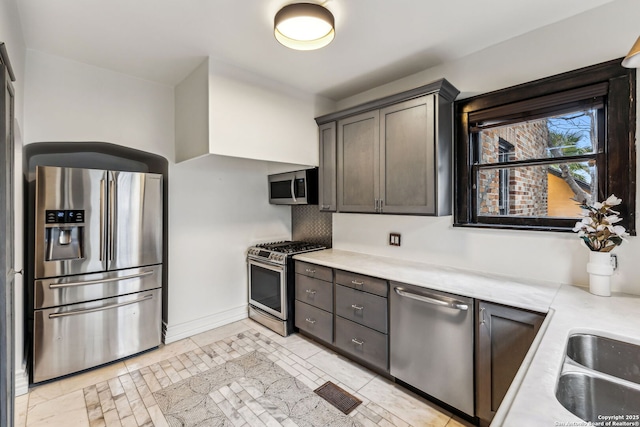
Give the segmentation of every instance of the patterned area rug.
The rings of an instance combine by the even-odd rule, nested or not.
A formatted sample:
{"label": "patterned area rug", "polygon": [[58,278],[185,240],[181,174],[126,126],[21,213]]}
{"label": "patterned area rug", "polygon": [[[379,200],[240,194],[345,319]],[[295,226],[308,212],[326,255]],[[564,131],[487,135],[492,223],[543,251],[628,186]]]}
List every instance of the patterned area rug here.
{"label": "patterned area rug", "polygon": [[359,422],[344,414],[317,395],[309,388],[259,352],[253,352],[172,385],[154,393],[155,399],[171,427],[239,426],[247,420],[255,420],[250,425],[273,425],[274,418],[280,425],[305,427],[318,426],[351,426],[362,427]]}

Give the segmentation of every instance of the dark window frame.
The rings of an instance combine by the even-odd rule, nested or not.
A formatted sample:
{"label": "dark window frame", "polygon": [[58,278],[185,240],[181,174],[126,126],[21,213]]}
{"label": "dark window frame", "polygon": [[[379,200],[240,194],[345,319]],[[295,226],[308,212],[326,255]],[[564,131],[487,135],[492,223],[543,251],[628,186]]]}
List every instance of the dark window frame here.
{"label": "dark window frame", "polygon": [[621,223],[631,235],[635,235],[636,165],[635,139],[636,127],[636,70],[622,67],[620,59],[610,61],[455,102],[455,163],[454,226],[463,227],[518,229],[548,231],[570,231],[576,222],[575,218],[521,217],[490,216],[479,219],[475,210],[474,198],[477,194],[473,187],[474,166],[471,162],[474,157],[470,126],[481,119],[501,118],[505,123],[511,120],[515,122],[531,117],[531,111],[555,110],[557,105],[570,105],[573,101],[581,104],[590,97],[603,99],[606,117],[603,129],[605,133],[603,147],[597,155],[599,172],[598,187],[598,200],[603,200],[613,193],[624,201],[618,208],[623,219]]}
{"label": "dark window frame", "polygon": [[[510,198],[510,183],[511,175],[509,169],[502,169],[499,173],[499,211],[501,215],[507,215],[509,212],[511,207]],[[514,145],[500,137],[498,144],[499,149],[498,154],[498,162],[506,162],[510,160],[514,150]]]}

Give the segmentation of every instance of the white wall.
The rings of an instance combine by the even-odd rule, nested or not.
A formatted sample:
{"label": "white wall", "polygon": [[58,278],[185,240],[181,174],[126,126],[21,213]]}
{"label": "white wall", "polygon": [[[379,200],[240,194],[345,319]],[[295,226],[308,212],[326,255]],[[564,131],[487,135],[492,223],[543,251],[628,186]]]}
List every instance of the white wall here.
{"label": "white wall", "polygon": [[207,59],[197,67],[181,82],[175,88],[175,149],[176,163],[204,155],[209,154],[209,68]]}
{"label": "white wall", "polygon": [[268,166],[266,162],[212,156],[174,164],[174,93],[173,88],[31,50],[27,54],[27,73],[25,142],[58,141],[106,141],[162,155],[169,160],[169,296],[167,340],[171,341],[231,321],[241,315],[246,316],[246,271],[243,253],[251,243],[264,240],[290,238],[290,210],[286,207],[267,205],[266,179]]}
{"label": "white wall", "polygon": [[28,49],[25,98],[25,143],[52,141],[100,141],[109,142],[158,154],[172,160],[174,155],[173,101],[173,88],[154,83],[32,50]]}
{"label": "white wall", "polygon": [[[589,252],[574,234],[560,233],[466,229],[452,228],[452,217],[441,218],[344,214],[335,214],[333,218],[333,244],[335,248],[408,259],[500,274],[584,285],[589,282],[585,271]],[[458,60],[433,68],[338,102],[338,108],[342,109],[384,96],[419,86],[444,77],[461,91],[461,98],[502,88],[624,56],[638,36],[637,18],[640,14],[640,2],[633,0],[619,0],[596,9],[499,44]],[[640,238],[632,237],[616,250],[620,266],[612,280],[613,289],[640,295],[640,269],[635,265],[640,257]],[[402,246],[398,248],[387,246],[388,232],[402,232]],[[636,212],[640,212],[640,193],[637,198]],[[640,178],[640,165],[637,169]]]}
{"label": "white wall", "polygon": [[[15,200],[22,201],[22,141],[21,137],[23,122],[25,60],[26,52],[18,11],[14,0],[0,0],[0,41],[5,43],[7,51],[16,79],[12,84],[15,90],[15,172],[14,176],[15,182]],[[14,334],[16,338],[15,351],[15,361],[16,377],[15,386],[17,395],[27,393],[28,380],[25,368],[22,338],[24,334],[24,306],[23,277],[20,273],[15,276],[14,297],[14,309],[15,323]],[[16,272],[23,269],[23,210],[21,202],[15,205],[15,266]]]}
{"label": "white wall", "polygon": [[314,117],[321,114],[315,97],[224,63],[210,59],[209,66],[209,149],[211,153],[245,158],[258,159],[304,165],[318,165],[317,128]]}
{"label": "white wall", "polygon": [[210,155],[174,165],[171,172],[170,242],[169,299],[169,326],[167,334],[170,342],[246,316],[247,286],[245,253],[250,244],[291,239],[291,207],[270,205],[267,196],[267,163],[261,161]]}

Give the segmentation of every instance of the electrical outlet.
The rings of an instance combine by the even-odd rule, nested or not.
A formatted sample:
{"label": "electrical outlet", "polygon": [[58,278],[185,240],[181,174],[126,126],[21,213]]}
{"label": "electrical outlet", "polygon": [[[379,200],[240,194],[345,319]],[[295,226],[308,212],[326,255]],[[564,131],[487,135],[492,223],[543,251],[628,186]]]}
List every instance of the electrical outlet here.
{"label": "electrical outlet", "polygon": [[401,237],[400,233],[390,233],[389,236],[389,245],[396,246],[400,246],[401,244]]}

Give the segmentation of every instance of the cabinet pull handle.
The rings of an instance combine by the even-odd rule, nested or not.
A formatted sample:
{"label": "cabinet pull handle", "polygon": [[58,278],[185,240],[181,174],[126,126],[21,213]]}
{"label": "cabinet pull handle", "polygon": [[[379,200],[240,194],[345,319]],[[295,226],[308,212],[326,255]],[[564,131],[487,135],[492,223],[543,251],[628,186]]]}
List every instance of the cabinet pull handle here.
{"label": "cabinet pull handle", "polygon": [[352,304],[351,307],[356,310],[362,311],[364,308],[363,306],[359,306],[355,304]]}
{"label": "cabinet pull handle", "polygon": [[305,321],[311,324],[315,324],[316,322],[316,320],[315,319],[307,318],[306,317]]}
{"label": "cabinet pull handle", "polygon": [[330,205],[322,205],[322,209],[329,209],[330,207]]}
{"label": "cabinet pull handle", "polygon": [[307,294],[314,295],[317,293],[316,291],[311,289],[307,289],[306,292]]}
{"label": "cabinet pull handle", "polygon": [[314,269],[307,269],[309,268],[305,269],[305,273],[306,272],[310,274],[315,274],[316,270]]}
{"label": "cabinet pull handle", "polygon": [[485,308],[480,308],[480,324],[485,324]]}
{"label": "cabinet pull handle", "polygon": [[351,283],[357,286],[361,286],[365,283],[364,282],[356,280],[352,280]]}
{"label": "cabinet pull handle", "polygon": [[385,200],[381,199],[379,201],[379,212],[383,212],[384,201]]}
{"label": "cabinet pull handle", "polygon": [[362,346],[365,342],[366,341],[360,340],[359,340],[356,338],[352,338],[351,342],[357,345]]}

